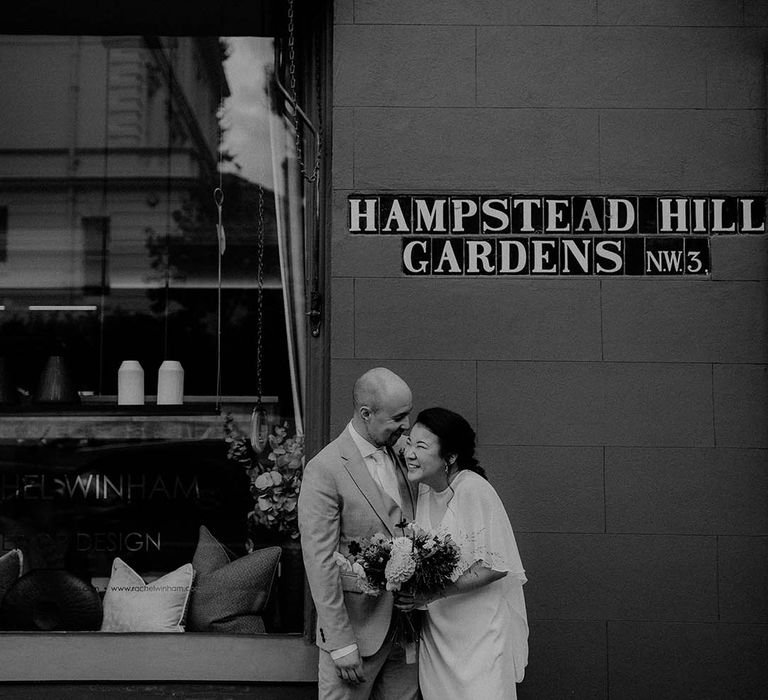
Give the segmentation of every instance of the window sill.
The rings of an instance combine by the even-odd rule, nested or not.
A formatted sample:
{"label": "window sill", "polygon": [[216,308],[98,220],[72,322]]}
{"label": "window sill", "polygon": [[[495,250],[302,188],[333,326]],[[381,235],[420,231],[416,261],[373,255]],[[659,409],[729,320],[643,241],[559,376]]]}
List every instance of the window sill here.
{"label": "window sill", "polygon": [[[224,397],[219,410],[209,397],[200,397],[200,401],[193,399],[179,406],[148,404],[136,406],[117,405],[115,401],[89,401],[78,404],[33,404],[26,406],[0,406],[0,440],[73,439],[143,440],[154,439],[223,439],[224,414],[230,413],[241,427],[247,427],[256,397],[234,400],[230,397]],[[264,397],[265,406],[276,405],[277,397]]]}
{"label": "window sill", "polygon": [[210,634],[66,632],[47,633],[35,632],[0,632],[0,643],[3,649],[3,662],[0,666],[0,682],[138,681],[289,682],[294,683],[317,682],[317,649],[300,635],[226,635]]}

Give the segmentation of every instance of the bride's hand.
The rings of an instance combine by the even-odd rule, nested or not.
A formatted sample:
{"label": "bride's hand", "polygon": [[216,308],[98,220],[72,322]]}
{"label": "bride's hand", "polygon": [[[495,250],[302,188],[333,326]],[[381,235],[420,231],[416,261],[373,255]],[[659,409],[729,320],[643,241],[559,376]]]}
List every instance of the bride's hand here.
{"label": "bride's hand", "polygon": [[404,612],[409,612],[415,608],[423,607],[432,601],[432,597],[425,595],[418,595],[408,592],[394,591],[394,605],[400,610]]}
{"label": "bride's hand", "polygon": [[415,596],[411,593],[405,593],[398,591],[393,592],[394,598],[394,606],[402,611],[407,612],[413,609]]}

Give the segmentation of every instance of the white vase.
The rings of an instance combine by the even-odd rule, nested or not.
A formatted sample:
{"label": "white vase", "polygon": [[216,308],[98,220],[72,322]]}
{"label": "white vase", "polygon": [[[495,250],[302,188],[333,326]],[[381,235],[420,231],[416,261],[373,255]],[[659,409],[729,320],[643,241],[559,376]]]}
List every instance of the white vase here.
{"label": "white vase", "polygon": [[158,373],[157,405],[178,405],[183,403],[184,389],[183,391],[184,379],[184,371],[179,361],[165,360],[160,367]]}
{"label": "white vase", "polygon": [[140,363],[134,360],[126,360],[122,362],[118,371],[118,405],[144,405],[144,371]]}

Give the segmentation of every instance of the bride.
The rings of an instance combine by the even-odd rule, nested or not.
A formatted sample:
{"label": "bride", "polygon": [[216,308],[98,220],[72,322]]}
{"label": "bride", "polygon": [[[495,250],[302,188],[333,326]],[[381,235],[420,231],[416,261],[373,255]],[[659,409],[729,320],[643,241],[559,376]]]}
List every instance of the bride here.
{"label": "bride", "polygon": [[501,501],[474,457],[475,433],[463,417],[443,407],[421,411],[412,427],[404,454],[408,468],[408,479],[419,484],[416,521],[426,529],[448,531],[461,548],[462,561],[452,584],[432,598],[398,594],[396,604],[402,611],[426,606],[421,635],[419,658],[419,681],[424,700],[483,698],[516,698],[516,684],[522,681],[528,653],[528,627],[522,586],[526,579],[510,523]]}

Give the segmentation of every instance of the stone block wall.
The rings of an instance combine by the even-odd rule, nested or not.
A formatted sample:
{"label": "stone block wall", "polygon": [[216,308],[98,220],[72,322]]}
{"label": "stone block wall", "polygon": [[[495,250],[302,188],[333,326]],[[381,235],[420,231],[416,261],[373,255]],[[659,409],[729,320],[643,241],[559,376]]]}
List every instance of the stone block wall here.
{"label": "stone block wall", "polygon": [[766,188],[766,107],[765,56],[768,49],[768,0],[438,0],[434,2],[346,0],[335,3],[333,93],[333,220],[331,234],[331,433],[336,434],[350,417],[352,381],[366,368],[383,364],[402,374],[414,389],[415,410],[440,403],[464,414],[477,429],[480,456],[509,511],[529,578],[526,591],[531,630],[531,660],[520,698],[702,698],[759,697],[768,679],[761,657],[768,642],[768,510],[765,496],[768,479],[768,242],[765,235],[713,236],[711,278],[409,278],[401,274],[400,236],[351,236],[347,231],[346,196],[356,192],[591,194],[762,194]]}

